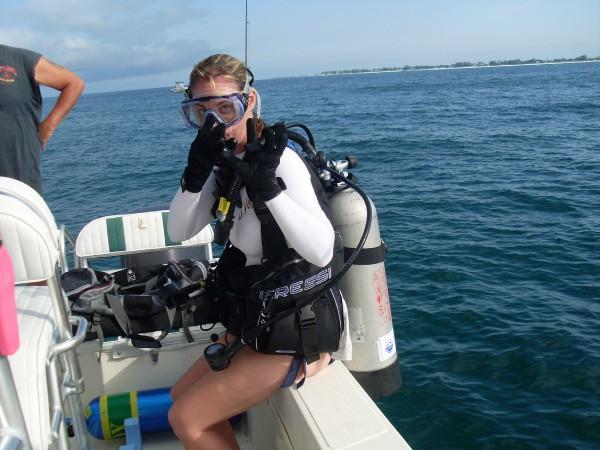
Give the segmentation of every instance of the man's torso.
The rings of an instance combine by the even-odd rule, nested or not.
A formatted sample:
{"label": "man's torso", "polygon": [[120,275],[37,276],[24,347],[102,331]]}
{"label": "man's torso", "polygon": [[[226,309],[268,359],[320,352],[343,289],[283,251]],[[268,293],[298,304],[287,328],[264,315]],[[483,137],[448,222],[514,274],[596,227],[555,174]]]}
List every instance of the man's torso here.
{"label": "man's torso", "polygon": [[39,87],[34,78],[35,66],[42,55],[27,50],[0,45],[0,175],[18,179],[30,185],[41,193],[41,187],[40,162],[42,147],[38,132],[38,126],[40,121],[42,100]]}

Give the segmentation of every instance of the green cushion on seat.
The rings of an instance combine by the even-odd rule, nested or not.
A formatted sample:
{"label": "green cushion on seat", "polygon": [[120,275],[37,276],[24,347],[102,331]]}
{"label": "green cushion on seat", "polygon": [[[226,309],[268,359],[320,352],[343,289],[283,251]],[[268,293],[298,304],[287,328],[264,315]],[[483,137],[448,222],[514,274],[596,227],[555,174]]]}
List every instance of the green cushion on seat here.
{"label": "green cushion on seat", "polygon": [[106,227],[110,252],[117,252],[126,250],[125,239],[123,225],[123,221],[122,217],[115,217],[106,219]]}
{"label": "green cushion on seat", "polygon": [[166,246],[179,245],[181,245],[181,241],[172,241],[170,238],[168,231],[168,211],[163,211],[162,214],[163,228],[165,243]]}

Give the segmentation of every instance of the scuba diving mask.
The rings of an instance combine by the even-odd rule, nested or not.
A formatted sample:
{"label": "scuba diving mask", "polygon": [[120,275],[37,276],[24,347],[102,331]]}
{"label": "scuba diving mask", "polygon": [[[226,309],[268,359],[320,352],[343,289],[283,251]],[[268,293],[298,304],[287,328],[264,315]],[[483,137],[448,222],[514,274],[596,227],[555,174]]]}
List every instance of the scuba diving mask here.
{"label": "scuba diving mask", "polygon": [[246,110],[248,103],[248,94],[233,93],[225,96],[215,96],[201,97],[183,101],[180,108],[181,115],[186,125],[192,128],[201,129],[209,115],[212,115],[218,123],[223,123],[227,128],[240,122]]}
{"label": "scuba diving mask", "polygon": [[250,70],[246,68],[247,74],[245,84],[241,92],[220,96],[210,96],[194,98],[186,100],[181,103],[180,110],[181,116],[185,124],[189,127],[197,129],[201,129],[209,115],[212,115],[218,123],[224,124],[226,128],[230,127],[240,122],[246,112],[248,105],[248,94],[251,89],[254,90],[257,100],[256,109],[256,116],[260,118],[260,98],[257,91],[251,87],[254,77]]}

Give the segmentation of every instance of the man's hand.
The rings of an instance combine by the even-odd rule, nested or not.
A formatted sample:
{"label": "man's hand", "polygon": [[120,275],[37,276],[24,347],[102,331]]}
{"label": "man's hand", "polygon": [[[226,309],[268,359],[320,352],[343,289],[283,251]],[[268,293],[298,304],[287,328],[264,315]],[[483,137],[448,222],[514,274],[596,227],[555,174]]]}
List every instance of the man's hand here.
{"label": "man's hand", "polygon": [[84,83],[77,75],[65,68],[50,61],[42,56],[36,65],[34,73],[35,81],[40,84],[57,90],[61,92],[53,108],[48,115],[39,126],[38,131],[44,148],[56,129],[60,123],[73,107],[80,96],[84,88]]}
{"label": "man's hand", "polygon": [[46,121],[44,121],[39,125],[38,130],[39,136],[42,143],[43,150],[44,149],[45,149],[47,145],[48,142],[54,133],[55,129],[55,128]]}

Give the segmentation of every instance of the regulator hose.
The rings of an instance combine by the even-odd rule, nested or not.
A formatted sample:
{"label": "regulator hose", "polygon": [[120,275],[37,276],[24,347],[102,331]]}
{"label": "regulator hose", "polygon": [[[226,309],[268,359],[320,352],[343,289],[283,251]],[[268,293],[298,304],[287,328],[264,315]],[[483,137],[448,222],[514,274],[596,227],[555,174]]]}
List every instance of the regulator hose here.
{"label": "regulator hose", "polygon": [[308,141],[312,147],[312,151],[316,153],[316,146],[314,138],[312,133],[308,127],[304,124],[300,123],[292,123],[285,126],[288,130],[288,137],[292,137],[293,141],[294,140],[298,139],[306,142],[306,138],[300,134],[290,130],[292,128],[301,128],[306,134],[308,138]]}

